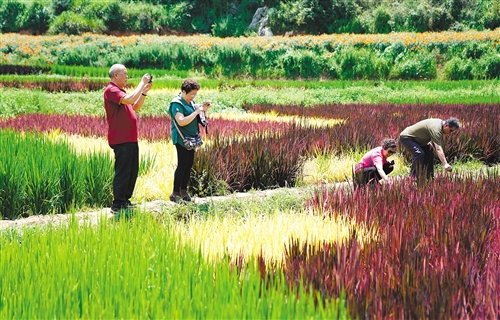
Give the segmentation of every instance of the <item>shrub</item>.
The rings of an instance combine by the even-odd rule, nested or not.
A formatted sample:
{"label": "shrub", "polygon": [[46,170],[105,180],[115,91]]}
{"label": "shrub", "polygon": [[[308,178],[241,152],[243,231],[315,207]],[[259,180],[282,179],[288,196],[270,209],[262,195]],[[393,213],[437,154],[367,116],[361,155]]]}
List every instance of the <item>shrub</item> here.
{"label": "shrub", "polygon": [[346,48],[340,50],[337,56],[337,62],[340,68],[341,72],[341,78],[349,80],[352,79],[372,79],[378,77],[377,71],[374,62],[375,56],[373,52],[367,49],[363,48],[346,47]]}
{"label": "shrub", "polygon": [[430,30],[429,27],[430,14],[428,6],[428,3],[420,2],[416,2],[418,6],[411,8],[410,6],[408,15],[406,16],[406,20],[404,26],[405,30],[413,32],[425,32]]}
{"label": "shrub", "polygon": [[412,52],[405,55],[400,55],[395,61],[394,67],[391,72],[391,77],[397,79],[403,79],[407,80],[414,79],[434,79],[437,74],[437,64],[435,54],[431,52],[419,51],[417,52]]}
{"label": "shrub", "polygon": [[474,41],[466,43],[465,43],[462,50],[461,55],[464,59],[479,59],[485,54],[492,52],[491,45],[491,44]]}
{"label": "shrub", "polygon": [[27,6],[22,2],[14,0],[8,0],[4,2],[0,2],[0,31],[5,33],[10,32],[15,32],[19,31],[22,26],[22,20],[23,14]]}
{"label": "shrub", "polygon": [[473,69],[474,63],[469,59],[462,59],[458,57],[455,57],[445,63],[443,69],[443,74],[446,79],[453,80],[461,80],[472,79],[474,78]]}
{"label": "shrub", "polygon": [[447,9],[441,6],[437,7],[433,7],[430,9],[429,30],[434,31],[441,31],[448,30],[453,22],[453,17]]}
{"label": "shrub", "polygon": [[476,69],[476,78],[483,79],[500,79],[500,54],[493,54],[485,55],[478,61]]}
{"label": "shrub", "polygon": [[50,34],[59,34],[61,33],[73,35],[80,35],[86,32],[98,33],[102,33],[105,29],[104,22],[100,19],[88,19],[82,16],[70,11],[65,11],[60,15],[55,18],[50,25],[48,32]]}
{"label": "shrub", "polygon": [[391,32],[391,27],[389,23],[391,19],[390,13],[388,9],[384,7],[379,7],[375,12],[374,20],[373,25],[373,32],[376,33],[381,33],[383,34]]}
{"label": "shrub", "polygon": [[25,13],[23,27],[25,29],[30,29],[32,34],[43,34],[48,30],[50,21],[53,18],[52,13],[49,7],[40,2],[33,2]]}

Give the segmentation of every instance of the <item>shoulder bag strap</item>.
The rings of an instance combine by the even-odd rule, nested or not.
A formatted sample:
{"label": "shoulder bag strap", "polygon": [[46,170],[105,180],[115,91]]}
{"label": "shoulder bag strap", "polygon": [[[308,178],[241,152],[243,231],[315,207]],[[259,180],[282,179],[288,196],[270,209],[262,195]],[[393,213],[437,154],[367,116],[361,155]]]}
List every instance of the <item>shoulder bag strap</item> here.
{"label": "shoulder bag strap", "polygon": [[182,140],[186,140],[185,139],[178,126],[176,122],[175,118],[172,119],[175,126],[179,134],[182,139]]}

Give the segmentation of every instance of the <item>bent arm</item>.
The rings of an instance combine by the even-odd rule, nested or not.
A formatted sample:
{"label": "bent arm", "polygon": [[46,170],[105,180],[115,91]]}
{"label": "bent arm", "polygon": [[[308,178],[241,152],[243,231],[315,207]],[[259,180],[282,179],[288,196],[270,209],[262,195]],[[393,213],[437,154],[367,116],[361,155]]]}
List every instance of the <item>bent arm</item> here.
{"label": "bent arm", "polygon": [[195,120],[199,113],[201,108],[199,108],[192,113],[186,116],[184,116],[181,112],[177,112],[175,116],[176,122],[177,120],[178,125],[183,126],[185,126],[192,122],[194,120]]}
{"label": "bent arm", "polygon": [[444,152],[441,146],[436,144],[434,144],[434,147],[437,155],[439,159],[443,165],[447,165],[448,163],[445,156]]}
{"label": "bent arm", "polygon": [[434,144],[434,147],[437,155],[442,164],[446,170],[450,171],[451,169],[451,164],[450,166],[446,158],[443,150],[441,146],[436,144]]}
{"label": "bent arm", "polygon": [[134,111],[138,111],[142,106],[144,102],[145,98],[145,94],[150,90],[151,86],[152,85],[148,83],[150,76],[146,74],[142,77],[141,81],[134,91],[133,91],[129,94],[125,95],[120,102],[120,104],[132,104],[133,106]]}
{"label": "bent arm", "polygon": [[381,177],[384,181],[389,182],[390,180],[388,176],[386,174],[383,169],[383,166],[379,164],[376,164],[375,166],[377,170],[377,171]]}

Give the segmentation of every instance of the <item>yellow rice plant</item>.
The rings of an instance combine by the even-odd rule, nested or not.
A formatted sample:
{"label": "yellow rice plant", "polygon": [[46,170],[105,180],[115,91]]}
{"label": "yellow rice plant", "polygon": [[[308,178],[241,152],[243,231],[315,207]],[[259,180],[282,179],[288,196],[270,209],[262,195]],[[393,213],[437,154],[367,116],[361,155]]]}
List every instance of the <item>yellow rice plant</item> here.
{"label": "yellow rice plant", "polygon": [[296,240],[300,243],[319,244],[324,242],[333,243],[340,243],[349,238],[352,232],[356,231],[357,240],[363,243],[377,238],[377,232],[374,226],[368,227],[356,224],[353,220],[337,217],[323,217],[306,212],[295,213],[291,212],[275,212],[273,215],[254,213],[243,218],[239,215],[235,216],[227,215],[223,217],[213,216],[197,219],[193,219],[186,223],[179,223],[175,225],[174,230],[186,244],[201,248],[202,253],[207,259],[215,261],[227,256],[236,259],[240,257],[247,259],[262,256],[266,261],[280,263],[284,260],[285,248],[291,244],[291,239]]}
{"label": "yellow rice plant", "polygon": [[[302,177],[303,177],[299,183],[301,185],[305,185],[327,183],[342,182],[349,181],[352,177],[353,166],[362,158],[363,154],[358,153],[352,154],[348,154],[344,153],[340,154],[318,153],[316,157],[307,160],[304,165]],[[407,171],[407,165],[404,159],[400,154],[396,154],[389,159],[395,161],[395,167],[393,172],[388,177],[405,174]]]}

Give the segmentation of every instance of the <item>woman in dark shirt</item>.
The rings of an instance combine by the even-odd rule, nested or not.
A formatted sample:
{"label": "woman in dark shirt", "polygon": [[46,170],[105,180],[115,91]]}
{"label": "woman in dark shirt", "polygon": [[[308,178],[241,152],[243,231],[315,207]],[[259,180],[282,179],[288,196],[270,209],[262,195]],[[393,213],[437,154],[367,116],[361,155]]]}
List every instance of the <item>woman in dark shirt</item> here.
{"label": "woman in dark shirt", "polygon": [[186,79],[181,86],[181,93],[172,100],[168,112],[172,119],[171,133],[172,141],[176,148],[178,163],[174,175],[174,182],[173,191],[170,196],[170,200],[176,203],[183,201],[191,201],[191,198],[187,192],[188,183],[190,179],[191,168],[194,162],[194,156],[195,150],[189,150],[185,148],[183,140],[177,130],[174,121],[184,137],[193,137],[199,134],[199,115],[211,107],[210,101],[205,101],[202,106],[197,106],[194,101],[200,87],[198,82],[191,79]]}

